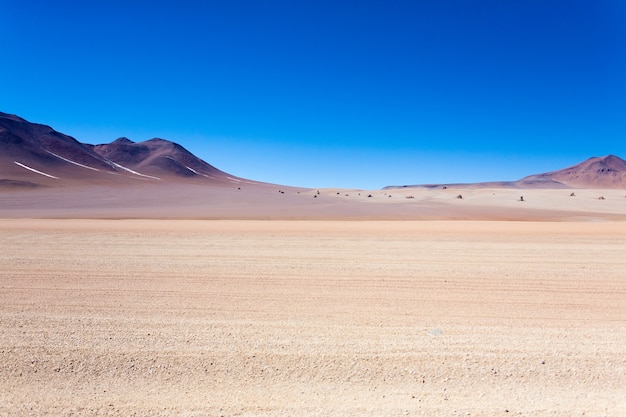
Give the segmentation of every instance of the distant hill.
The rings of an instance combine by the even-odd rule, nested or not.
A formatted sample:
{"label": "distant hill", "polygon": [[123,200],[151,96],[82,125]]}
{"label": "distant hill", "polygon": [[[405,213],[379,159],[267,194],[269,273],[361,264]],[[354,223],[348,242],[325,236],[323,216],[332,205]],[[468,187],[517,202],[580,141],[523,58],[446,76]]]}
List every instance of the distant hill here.
{"label": "distant hill", "polygon": [[115,184],[133,182],[137,180],[167,182],[184,180],[203,181],[209,183],[236,183],[242,180],[216,168],[197,157],[178,144],[162,139],[153,139],[143,142],[135,143],[123,137],[108,144],[91,145],[82,143],[71,137],[58,132],[48,126],[29,122],[17,116],[0,112],[0,188],[12,188],[63,185],[67,183],[96,182]]}
{"label": "distant hill", "polygon": [[528,183],[557,182],[573,188],[596,188],[619,189],[626,188],[626,161],[614,155],[609,155],[602,157],[592,157],[578,164],[556,171],[528,176],[518,181],[520,183]]}
{"label": "distant hill", "polygon": [[[120,184],[135,184],[139,181],[163,183],[188,182],[211,185],[233,185],[241,182],[256,183],[250,180],[245,180],[223,172],[194,155],[179,144],[158,138],[136,143],[126,138],[120,138],[110,143],[93,145],[83,143],[48,126],[29,122],[17,116],[0,112],[0,189],[13,189],[95,183],[115,185]],[[517,181],[464,184],[443,184],[390,186],[384,189],[417,187],[524,188],[603,188],[626,189],[626,161],[613,155],[594,157],[575,165],[560,170],[527,176]]]}
{"label": "distant hill", "polygon": [[466,188],[508,188],[531,189],[574,188],[607,189],[626,189],[626,161],[614,155],[610,155],[602,157],[594,157],[575,165],[562,169],[545,173],[531,175],[515,181],[468,183],[433,184],[389,186],[383,189],[393,189],[417,187],[432,188],[450,187],[455,188],[461,187]]}

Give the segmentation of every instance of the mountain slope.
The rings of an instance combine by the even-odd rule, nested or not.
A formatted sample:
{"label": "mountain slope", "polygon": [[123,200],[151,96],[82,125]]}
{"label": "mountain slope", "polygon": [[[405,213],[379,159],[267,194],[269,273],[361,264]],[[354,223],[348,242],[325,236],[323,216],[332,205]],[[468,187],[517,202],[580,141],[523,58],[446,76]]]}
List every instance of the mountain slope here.
{"label": "mountain slope", "polygon": [[83,174],[89,169],[91,173],[98,172],[116,173],[115,167],[102,157],[71,137],[58,132],[48,126],[31,123],[17,116],[0,113],[0,178],[20,180],[28,180],[32,178],[42,180],[46,178],[51,179]]}
{"label": "mountain slope", "polygon": [[526,184],[533,182],[541,183],[549,181],[556,182],[575,188],[602,188],[617,189],[626,188],[626,161],[614,155],[610,155],[602,157],[592,157],[578,164],[560,170],[524,177],[517,183]]}
{"label": "mountain slope", "polygon": [[30,188],[43,185],[57,186],[69,183],[101,182],[112,183],[133,183],[137,180],[167,182],[178,180],[204,181],[210,183],[233,183],[241,180],[217,169],[194,155],[178,144],[162,139],[153,139],[139,143],[135,143],[125,138],[121,138],[109,144],[92,145],[82,143],[71,137],[58,132],[48,126],[29,122],[17,116],[0,112],[0,188]]}
{"label": "mountain slope", "polygon": [[138,172],[154,176],[174,175],[180,177],[190,178],[199,176],[207,178],[222,179],[230,176],[197,157],[180,145],[163,139],[156,138],[144,142],[136,143],[126,138],[120,138],[109,144],[100,144],[93,147],[95,152],[109,160]]}
{"label": "mountain slope", "polygon": [[[90,145],[82,143],[71,137],[58,132],[48,126],[29,122],[17,116],[0,112],[0,188],[13,189],[63,185],[68,183],[83,184],[93,182],[112,184],[122,184],[135,183],[139,180],[151,182],[166,183],[180,181],[191,181],[198,183],[233,185],[242,181],[255,182],[235,177],[219,170],[196,156],[178,144],[158,138],[136,143],[126,138],[121,138],[107,144]],[[560,170],[527,176],[517,181],[468,184],[446,184],[453,187],[458,186],[477,188],[599,188],[626,189],[626,161],[614,155],[594,157],[575,165]],[[419,186],[391,186],[387,189]],[[418,187],[438,187],[442,185],[422,185]]]}
{"label": "mountain slope", "polygon": [[545,173],[530,175],[516,181],[471,183],[436,184],[395,186],[388,186],[383,189],[394,189],[415,187],[438,188],[444,187],[451,188],[504,188],[537,189],[578,188],[603,189],[626,189],[626,161],[614,155],[610,155],[602,157],[594,157],[575,165],[566,168]]}

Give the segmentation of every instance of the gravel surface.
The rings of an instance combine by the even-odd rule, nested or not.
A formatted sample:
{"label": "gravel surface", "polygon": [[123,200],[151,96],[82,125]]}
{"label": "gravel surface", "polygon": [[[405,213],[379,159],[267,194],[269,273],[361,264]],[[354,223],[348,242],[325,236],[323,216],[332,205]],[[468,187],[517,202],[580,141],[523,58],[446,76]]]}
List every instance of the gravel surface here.
{"label": "gravel surface", "polygon": [[0,220],[0,416],[609,416],[626,416],[626,223],[432,222],[78,220]]}

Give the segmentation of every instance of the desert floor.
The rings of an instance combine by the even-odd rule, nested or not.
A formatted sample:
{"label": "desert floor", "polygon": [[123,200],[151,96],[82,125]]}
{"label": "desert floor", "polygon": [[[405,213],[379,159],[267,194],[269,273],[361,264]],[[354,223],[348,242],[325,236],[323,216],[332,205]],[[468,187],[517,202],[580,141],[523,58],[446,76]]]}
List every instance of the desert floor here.
{"label": "desert floor", "polygon": [[87,415],[148,416],[625,416],[626,404],[626,222],[335,221],[80,220],[36,220],[0,219],[0,416]]}
{"label": "desert floor", "polygon": [[288,188],[279,186],[238,183],[230,186],[204,186],[184,184],[168,185],[147,184],[135,187],[88,186],[12,191],[0,190],[0,218],[170,219],[235,220],[495,220],[570,221],[626,221],[626,190],[469,188],[461,186],[407,188],[385,190],[311,189]]}

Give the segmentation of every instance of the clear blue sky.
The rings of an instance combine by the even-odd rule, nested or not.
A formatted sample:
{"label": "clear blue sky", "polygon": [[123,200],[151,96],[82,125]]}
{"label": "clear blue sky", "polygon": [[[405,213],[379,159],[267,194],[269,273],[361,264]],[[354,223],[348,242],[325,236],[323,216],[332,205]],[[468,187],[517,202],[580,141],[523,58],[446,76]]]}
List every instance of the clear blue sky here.
{"label": "clear blue sky", "polygon": [[626,2],[620,0],[560,1],[541,0],[323,1],[224,0],[216,1],[66,1],[0,0],[0,33],[2,37],[0,110],[51,126],[86,143],[104,143],[124,135],[137,142],[157,136],[176,141],[211,164],[234,175],[287,185],[377,188],[387,185],[508,180],[573,164],[589,157],[613,154],[626,158]]}

